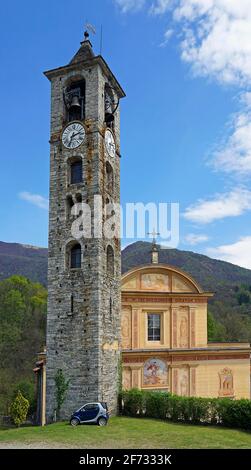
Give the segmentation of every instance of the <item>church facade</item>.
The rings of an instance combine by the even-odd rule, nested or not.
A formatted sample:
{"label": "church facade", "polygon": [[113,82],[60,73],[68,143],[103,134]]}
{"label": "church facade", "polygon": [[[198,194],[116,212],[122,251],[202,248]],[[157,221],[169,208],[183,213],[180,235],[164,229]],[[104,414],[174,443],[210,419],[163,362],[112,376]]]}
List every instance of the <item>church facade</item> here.
{"label": "church facade", "polygon": [[133,269],[122,276],[122,316],[121,323],[122,345],[123,380],[123,389],[137,388],[147,390],[160,390],[183,396],[245,398],[250,398],[250,345],[246,343],[208,343],[207,334],[207,304],[213,293],[203,291],[194,279],[188,274],[174,267],[156,263],[158,254],[154,250],[155,263]]}

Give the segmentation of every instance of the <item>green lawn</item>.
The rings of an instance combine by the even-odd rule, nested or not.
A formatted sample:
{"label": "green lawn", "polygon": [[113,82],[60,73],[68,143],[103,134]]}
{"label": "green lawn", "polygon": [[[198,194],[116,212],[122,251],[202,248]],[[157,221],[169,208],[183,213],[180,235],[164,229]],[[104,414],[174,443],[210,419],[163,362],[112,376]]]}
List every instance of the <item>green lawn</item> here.
{"label": "green lawn", "polygon": [[208,427],[177,424],[149,419],[141,419],[121,417],[113,417],[110,421],[108,426],[103,428],[96,426],[79,426],[75,428],[71,427],[68,423],[62,423],[50,425],[43,428],[39,427],[26,427],[18,429],[0,429],[0,447],[3,448],[12,445],[18,446],[19,445],[30,447],[38,447],[83,448],[147,448],[183,448],[187,449],[196,448],[234,448],[251,449],[251,433],[242,431],[215,427]]}

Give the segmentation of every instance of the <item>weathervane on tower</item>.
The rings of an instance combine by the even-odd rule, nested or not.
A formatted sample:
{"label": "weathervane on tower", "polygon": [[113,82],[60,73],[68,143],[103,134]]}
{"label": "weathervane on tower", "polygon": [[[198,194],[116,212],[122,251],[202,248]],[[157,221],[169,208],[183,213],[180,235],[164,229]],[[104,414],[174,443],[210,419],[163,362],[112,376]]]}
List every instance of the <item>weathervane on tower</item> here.
{"label": "weathervane on tower", "polygon": [[91,24],[87,22],[85,24],[85,30],[84,34],[85,40],[89,40],[88,39],[90,35],[90,31],[94,36],[96,34],[96,30],[94,26]]}

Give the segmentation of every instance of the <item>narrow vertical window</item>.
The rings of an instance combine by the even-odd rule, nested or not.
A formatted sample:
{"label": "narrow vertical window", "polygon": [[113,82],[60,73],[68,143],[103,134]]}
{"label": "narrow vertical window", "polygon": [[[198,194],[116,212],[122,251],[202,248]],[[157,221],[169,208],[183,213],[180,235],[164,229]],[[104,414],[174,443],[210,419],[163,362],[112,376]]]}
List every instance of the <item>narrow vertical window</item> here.
{"label": "narrow vertical window", "polygon": [[107,274],[111,276],[115,275],[114,274],[114,253],[113,248],[109,245],[107,248]]}
{"label": "narrow vertical window", "polygon": [[71,298],[71,312],[73,315],[74,311],[74,297],[72,293]]}
{"label": "narrow vertical window", "polygon": [[113,191],[114,179],[113,169],[110,163],[108,162],[106,162],[106,190],[110,193],[114,192]]}
{"label": "narrow vertical window", "polygon": [[82,175],[82,160],[77,160],[71,164],[70,171],[70,180],[71,184],[75,184],[82,183],[83,180]]}
{"label": "narrow vertical window", "polygon": [[70,219],[71,215],[72,215],[71,212],[74,205],[74,202],[72,196],[68,195],[70,196],[67,196],[66,201],[66,218],[69,219]]}
{"label": "narrow vertical window", "polygon": [[148,314],[148,341],[160,341],[160,333],[161,319],[159,314]]}
{"label": "narrow vertical window", "polygon": [[70,265],[72,269],[81,268],[81,246],[78,244],[71,249],[70,258]]}
{"label": "narrow vertical window", "polygon": [[112,320],[113,310],[113,304],[111,296],[110,298],[109,312],[110,314],[110,320]]}

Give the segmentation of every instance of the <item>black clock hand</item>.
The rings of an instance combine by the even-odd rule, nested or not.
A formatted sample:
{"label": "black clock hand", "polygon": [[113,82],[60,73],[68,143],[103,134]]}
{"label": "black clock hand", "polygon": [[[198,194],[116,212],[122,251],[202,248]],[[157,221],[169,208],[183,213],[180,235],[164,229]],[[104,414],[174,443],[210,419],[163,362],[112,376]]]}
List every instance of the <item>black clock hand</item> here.
{"label": "black clock hand", "polygon": [[71,141],[72,139],[73,138],[80,134],[80,131],[76,133],[71,136]]}
{"label": "black clock hand", "polygon": [[75,134],[73,133],[70,138],[70,143],[72,140],[77,134]]}

